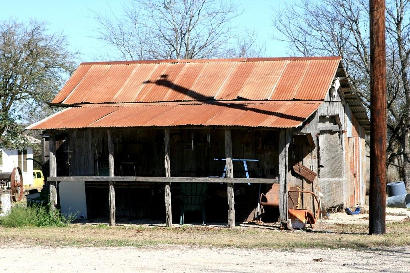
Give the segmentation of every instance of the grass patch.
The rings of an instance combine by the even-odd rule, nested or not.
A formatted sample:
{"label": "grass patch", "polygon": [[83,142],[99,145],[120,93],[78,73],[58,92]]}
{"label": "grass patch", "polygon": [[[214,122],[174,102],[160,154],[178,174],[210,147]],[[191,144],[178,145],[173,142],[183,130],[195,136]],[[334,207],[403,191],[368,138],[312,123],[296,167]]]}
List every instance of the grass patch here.
{"label": "grass patch", "polygon": [[68,225],[73,220],[69,217],[65,217],[60,214],[57,210],[51,211],[46,207],[38,205],[27,206],[20,204],[13,207],[10,213],[6,216],[0,217],[0,225],[6,227],[64,227]]}
{"label": "grass patch", "polygon": [[188,226],[170,228],[154,226],[156,227],[134,225],[109,227],[105,225],[93,225],[71,224],[64,228],[52,227],[32,228],[28,227],[18,228],[0,228],[0,244],[4,244],[20,242],[25,244],[42,245],[55,247],[64,246],[88,247],[92,246],[105,247],[119,247],[123,246],[142,247],[155,247],[161,245],[184,245],[193,246],[216,247],[254,248],[283,249],[308,248],[342,248],[359,249],[406,246],[410,245],[410,221],[387,224],[387,235],[367,235],[367,225],[329,225],[311,232],[296,232],[280,231],[276,229],[267,229],[247,227],[238,227],[230,229],[224,227]]}

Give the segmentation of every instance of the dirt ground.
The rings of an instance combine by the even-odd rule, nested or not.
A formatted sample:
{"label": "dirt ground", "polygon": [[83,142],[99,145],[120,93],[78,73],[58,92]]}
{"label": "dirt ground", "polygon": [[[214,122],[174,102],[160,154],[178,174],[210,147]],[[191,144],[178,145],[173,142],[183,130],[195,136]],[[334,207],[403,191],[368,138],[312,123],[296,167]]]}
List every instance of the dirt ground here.
{"label": "dirt ground", "polygon": [[[356,234],[366,230],[368,215],[365,210],[362,214],[350,216],[343,213],[335,213],[320,221],[319,225],[325,232],[327,225],[332,224],[338,228],[341,224],[358,225],[351,234],[343,230],[335,234],[316,233],[300,231],[288,232],[257,228],[238,227],[232,231],[221,229],[185,229],[163,229],[153,228],[129,229],[125,227],[110,228],[101,226],[76,225],[67,228],[45,229],[0,229],[0,272],[135,272],[337,272],[410,272],[410,243],[399,244],[394,247],[387,247],[388,242],[397,230],[383,237]],[[276,247],[249,247],[252,243],[232,247],[224,246],[229,241],[214,245],[207,240],[245,240],[258,240],[262,237],[271,240],[279,240],[291,243],[293,239],[329,241],[317,248],[294,248],[287,244]],[[113,242],[121,243],[117,237],[123,238],[133,236],[124,242],[132,243],[135,236],[141,238],[142,242],[154,242],[164,236],[177,244],[160,243],[135,247],[86,247],[100,243],[105,246]],[[387,209],[387,223],[409,221],[410,209]],[[195,237],[193,241],[202,240],[204,245],[190,245],[190,240],[184,237]],[[367,247],[357,247],[367,238],[375,243],[367,242]],[[82,242],[82,237],[91,238],[90,244]],[[68,244],[63,247],[58,238],[63,238]],[[358,242],[356,249],[344,248],[340,245],[354,248],[356,241]],[[43,244],[55,239],[54,244]],[[95,238],[106,237],[101,242]],[[53,237],[43,237],[54,233]],[[345,244],[336,240],[346,240]],[[403,234],[398,236],[406,236],[406,230]],[[279,235],[285,235],[286,239]],[[379,246],[373,245],[378,242]]]}
{"label": "dirt ground", "polygon": [[128,247],[114,248],[88,248],[66,247],[53,248],[47,247],[29,247],[24,245],[12,246],[14,247],[0,246],[0,272],[137,272],[410,272],[410,247],[378,249],[370,249],[363,251],[340,249],[335,250],[325,249],[305,249],[283,250],[251,249],[219,248],[179,246],[164,246],[153,248],[132,248]]}

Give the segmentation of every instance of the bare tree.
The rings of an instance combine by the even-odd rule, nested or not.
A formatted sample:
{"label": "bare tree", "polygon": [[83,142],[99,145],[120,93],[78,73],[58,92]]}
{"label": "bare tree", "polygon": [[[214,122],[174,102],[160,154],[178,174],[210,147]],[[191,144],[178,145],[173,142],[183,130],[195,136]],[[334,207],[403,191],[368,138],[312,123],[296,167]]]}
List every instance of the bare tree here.
{"label": "bare tree", "polygon": [[[246,38],[254,40],[238,41],[230,26],[231,20],[239,14],[230,1],[212,0],[155,0],[151,1],[145,0],[139,1],[133,0],[131,4],[125,7],[123,12],[119,17],[113,16],[96,15],[100,27],[99,38],[116,48],[125,59],[180,59],[226,57],[256,55],[261,52],[261,49],[255,49],[255,35],[250,35]],[[242,47],[240,50],[235,47]]]}
{"label": "bare tree", "polygon": [[30,121],[34,118],[39,118],[45,116],[49,110],[46,106],[46,102],[52,98],[61,86],[65,78],[64,72],[73,71],[73,56],[66,49],[65,40],[62,36],[47,34],[44,24],[33,22],[26,24],[12,22],[0,22],[0,144],[3,146],[15,146],[21,144],[22,139],[21,134],[23,128],[19,124]]}
{"label": "bare tree", "polygon": [[[290,44],[295,53],[306,56],[319,55],[340,55],[343,59],[343,63],[354,91],[369,109],[370,103],[370,93],[369,84],[370,80],[369,51],[369,8],[367,0],[324,0],[314,3],[304,0],[296,6],[289,6],[275,18],[274,26]],[[398,165],[402,177],[406,180],[408,189],[410,189],[410,126],[409,122],[410,104],[409,77],[410,55],[410,0],[389,0],[387,4],[386,40],[387,52],[387,92],[388,100],[387,104],[388,116],[388,165]]]}

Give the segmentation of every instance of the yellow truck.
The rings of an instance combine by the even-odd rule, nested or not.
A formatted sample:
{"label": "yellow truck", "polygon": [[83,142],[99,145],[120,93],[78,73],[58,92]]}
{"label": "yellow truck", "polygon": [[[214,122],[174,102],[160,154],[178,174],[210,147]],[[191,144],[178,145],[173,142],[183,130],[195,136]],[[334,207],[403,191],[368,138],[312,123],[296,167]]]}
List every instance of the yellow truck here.
{"label": "yellow truck", "polygon": [[40,192],[43,187],[44,183],[44,176],[41,170],[33,170],[33,184],[29,185],[25,184],[24,186],[25,190],[29,190],[36,189]]}

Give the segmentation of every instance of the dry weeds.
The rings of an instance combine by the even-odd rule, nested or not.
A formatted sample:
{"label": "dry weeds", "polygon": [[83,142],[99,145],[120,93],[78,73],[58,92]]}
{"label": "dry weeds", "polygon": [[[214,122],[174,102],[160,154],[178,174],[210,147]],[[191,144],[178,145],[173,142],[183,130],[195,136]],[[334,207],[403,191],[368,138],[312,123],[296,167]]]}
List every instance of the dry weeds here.
{"label": "dry weeds", "polygon": [[138,247],[164,245],[177,245],[219,247],[291,249],[296,248],[351,248],[355,249],[387,247],[410,246],[410,219],[387,224],[387,234],[380,236],[367,236],[367,225],[347,224],[331,224],[321,223],[313,231],[282,231],[273,226],[263,228],[250,226],[231,229],[220,226],[187,226],[168,228],[162,226],[126,225],[111,227],[104,224],[93,225],[89,224],[75,224],[60,228],[8,228],[0,227],[0,244],[11,245],[16,244],[53,246],[78,246],[85,247],[94,246],[107,247],[130,246]]}

